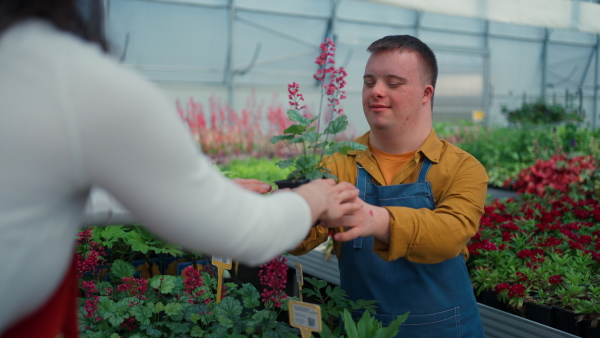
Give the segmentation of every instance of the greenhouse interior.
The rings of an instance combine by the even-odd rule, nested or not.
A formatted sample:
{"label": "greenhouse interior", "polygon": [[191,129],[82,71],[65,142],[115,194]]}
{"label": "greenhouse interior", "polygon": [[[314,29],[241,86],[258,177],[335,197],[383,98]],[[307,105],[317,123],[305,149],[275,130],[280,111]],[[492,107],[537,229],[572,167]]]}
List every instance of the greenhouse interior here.
{"label": "greenhouse interior", "polygon": [[[600,0],[87,0],[78,2],[89,23],[106,35],[109,59],[158,88],[210,164],[226,178],[267,182],[272,190],[285,189],[280,181],[333,177],[358,188],[356,200],[376,208],[356,219],[365,224],[379,222],[377,210],[384,211],[385,241],[364,227],[365,236],[346,242],[339,237],[362,228],[321,218],[304,238],[319,242],[273,255],[261,265],[243,263],[245,257],[226,257],[170,242],[144,226],[144,222],[101,185],[94,188],[88,201],[84,225],[78,236],[77,257],[81,271],[78,302],[79,330],[82,337],[500,337],[600,337]],[[389,52],[370,52],[367,48],[382,37],[409,35],[427,44],[437,59],[438,73],[430,119],[433,130],[387,178],[381,159],[407,154],[372,148],[377,125],[367,108],[371,59]],[[404,184],[428,184],[433,206],[384,204],[383,192],[404,193]],[[426,305],[456,298],[474,300],[475,306],[451,307],[452,314],[425,325],[417,320]],[[459,291],[458,282],[438,281],[445,287],[428,289],[456,259],[465,276],[468,292]],[[395,297],[416,301],[405,311],[380,314],[378,308],[394,302]],[[381,264],[392,272],[353,274],[347,270],[375,260],[371,272]],[[431,137],[446,149],[438,159],[429,156]],[[451,157],[468,156],[471,166],[449,167]],[[445,255],[458,236],[465,236],[450,257]],[[303,165],[312,160],[316,171],[303,172]],[[402,278],[404,264],[417,273]],[[379,165],[377,178],[365,163]],[[370,255],[355,253],[365,242]],[[355,155],[373,157],[373,162],[360,162]],[[412,238],[392,243],[404,234]],[[224,197],[214,190],[215,200]],[[264,248],[273,245],[263,238]]]}

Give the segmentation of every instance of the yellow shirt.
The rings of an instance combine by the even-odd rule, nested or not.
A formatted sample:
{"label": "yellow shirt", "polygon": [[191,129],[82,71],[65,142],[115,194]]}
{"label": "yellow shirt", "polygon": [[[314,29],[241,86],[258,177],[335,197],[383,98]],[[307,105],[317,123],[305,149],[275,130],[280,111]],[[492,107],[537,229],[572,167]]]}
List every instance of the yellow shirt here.
{"label": "yellow shirt", "polygon": [[378,165],[379,168],[384,178],[386,185],[388,185],[392,182],[396,175],[398,170],[407,162],[413,157],[416,151],[400,154],[393,154],[385,152],[369,144],[369,148]]}
{"label": "yellow shirt", "polygon": [[[455,257],[462,252],[465,258],[469,255],[466,245],[470,239],[478,230],[480,219],[484,212],[488,179],[485,169],[473,156],[444,140],[440,140],[433,129],[428,137],[412,158],[401,166],[391,184],[416,183],[423,158],[427,156],[433,163],[426,178],[431,184],[436,205],[435,210],[400,207],[385,207],[390,212],[390,244],[375,240],[374,249],[377,254],[388,262],[402,257],[417,263],[438,263]],[[369,150],[351,152],[346,156],[337,154],[327,167],[341,180],[356,184],[357,174],[357,163],[361,164],[372,177],[375,184],[386,185],[385,181],[375,159]],[[328,239],[329,229],[317,226],[311,230],[306,240],[290,253],[296,255],[305,254]],[[357,143],[369,145],[369,132],[355,140]],[[338,257],[341,251],[341,243],[336,242],[333,246]],[[335,228],[333,232],[345,231],[342,228]]]}

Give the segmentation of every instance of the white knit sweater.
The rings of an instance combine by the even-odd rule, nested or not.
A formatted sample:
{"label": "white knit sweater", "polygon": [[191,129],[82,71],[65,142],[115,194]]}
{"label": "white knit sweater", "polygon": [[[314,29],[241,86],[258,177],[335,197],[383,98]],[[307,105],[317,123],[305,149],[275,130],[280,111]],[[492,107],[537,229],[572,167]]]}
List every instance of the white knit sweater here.
{"label": "white knit sweater", "polygon": [[202,155],[175,111],[174,107],[155,86],[115,62],[96,47],[41,21],[32,20],[16,25],[0,36],[0,334],[13,322],[36,309],[50,296],[61,280],[74,252],[75,236],[83,219],[83,212],[91,187],[98,186],[112,194],[146,226],[164,239],[204,253],[231,257],[250,264],[259,264],[298,244],[306,235],[310,227],[310,211],[307,203],[296,193],[283,192],[267,197],[249,192],[228,181]]}

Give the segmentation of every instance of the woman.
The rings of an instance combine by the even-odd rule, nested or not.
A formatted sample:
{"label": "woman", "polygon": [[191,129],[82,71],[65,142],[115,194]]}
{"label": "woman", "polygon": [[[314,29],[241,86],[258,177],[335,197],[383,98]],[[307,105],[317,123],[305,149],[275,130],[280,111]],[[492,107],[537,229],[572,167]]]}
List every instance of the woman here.
{"label": "woman", "polygon": [[[354,202],[358,192],[349,184],[336,184],[331,180],[318,180],[291,191],[281,192],[267,197],[246,190],[223,177],[202,155],[172,107],[158,89],[112,60],[106,53],[106,43],[100,35],[88,28],[78,12],[75,0],[1,0],[0,5],[0,190],[0,256],[3,260],[0,282],[0,335],[55,337],[58,332],[76,336],[73,299],[77,283],[73,265],[69,266],[75,247],[75,235],[83,218],[82,213],[91,188],[97,185],[112,194],[146,226],[162,238],[190,249],[234,258],[249,264],[259,264],[297,245],[317,219],[334,219],[361,207]],[[253,191],[254,181],[241,181]],[[41,327],[37,332],[26,331],[35,326]],[[263,243],[267,235],[271,242]]]}

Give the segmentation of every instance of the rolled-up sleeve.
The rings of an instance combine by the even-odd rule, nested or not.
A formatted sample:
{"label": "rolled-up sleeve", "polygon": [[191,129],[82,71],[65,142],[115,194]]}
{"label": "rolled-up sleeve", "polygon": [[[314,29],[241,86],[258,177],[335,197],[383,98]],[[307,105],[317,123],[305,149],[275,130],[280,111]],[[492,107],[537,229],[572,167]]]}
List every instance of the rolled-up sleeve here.
{"label": "rolled-up sleeve", "polygon": [[433,188],[436,201],[436,206],[434,210],[424,209],[415,209],[403,207],[386,207],[390,213],[390,242],[388,244],[375,240],[374,251],[386,261],[404,258],[417,263],[438,263],[455,257],[462,252],[466,254],[466,245],[470,239],[478,230],[480,218],[483,214],[487,190],[488,178],[485,169],[475,158],[463,152],[461,157],[464,159],[456,165],[438,164],[437,170],[432,169],[428,176]]}

